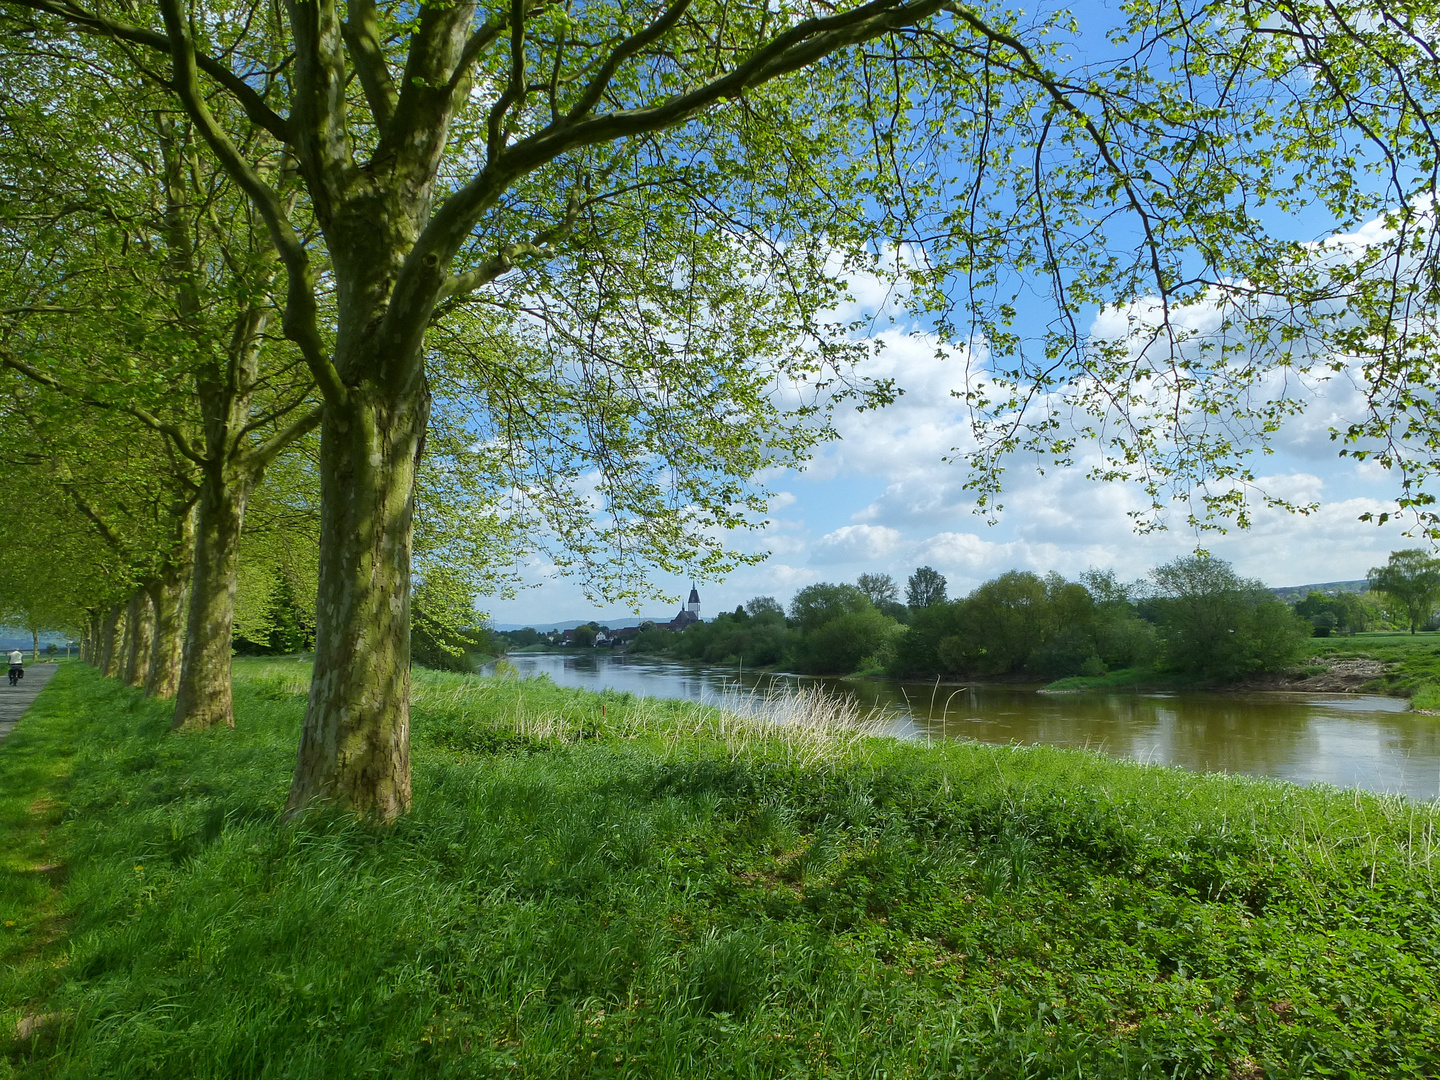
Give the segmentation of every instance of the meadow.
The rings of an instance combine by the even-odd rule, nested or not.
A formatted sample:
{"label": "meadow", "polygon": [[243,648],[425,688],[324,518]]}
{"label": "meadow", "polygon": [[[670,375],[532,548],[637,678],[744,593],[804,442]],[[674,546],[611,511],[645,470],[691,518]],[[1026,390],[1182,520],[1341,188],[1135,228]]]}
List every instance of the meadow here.
{"label": "meadow", "polygon": [[863,718],[814,696],[777,715],[728,713],[684,703],[562,690],[546,682],[414,672],[415,812],[387,831],[324,813],[281,819],[309,677],[302,661],[236,662],[237,729],[171,735],[168,708],[68,663],[0,751],[0,1077],[778,1077],[1432,1077],[1440,1073],[1440,808],[1397,799],[1238,777],[1201,776],[1078,752],[959,743],[906,744],[869,735]]}

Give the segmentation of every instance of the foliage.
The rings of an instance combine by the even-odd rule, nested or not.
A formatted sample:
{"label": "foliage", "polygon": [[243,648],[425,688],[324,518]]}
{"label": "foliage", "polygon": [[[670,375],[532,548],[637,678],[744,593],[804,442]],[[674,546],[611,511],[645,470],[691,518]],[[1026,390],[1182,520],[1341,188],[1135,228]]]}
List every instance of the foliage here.
{"label": "foliage", "polygon": [[932,568],[925,566],[917,568],[907,580],[906,603],[910,609],[921,609],[945,602],[946,598],[946,579]]}
{"label": "foliage", "polygon": [[881,573],[863,573],[857,579],[856,586],[878,610],[884,603],[897,603],[899,599],[899,588],[892,575]]}
{"label": "foliage", "polygon": [[[738,664],[753,668],[776,665],[784,661],[792,648],[793,636],[787,628],[783,614],[762,606],[754,617],[743,609],[730,613],[722,613],[709,622],[693,624],[677,635],[661,631],[669,641],[669,652],[676,657],[714,663]],[[644,633],[638,636],[632,651],[657,651]]]}
{"label": "foliage", "polygon": [[526,648],[541,644],[544,640],[539,632],[534,627],[526,627],[519,630],[505,631],[498,631],[493,634],[496,638],[502,640],[511,648]]}
{"label": "foliage", "polygon": [[[4,970],[0,1028],[7,1037],[22,1014],[52,1018],[33,1040],[0,1044],[0,1075],[20,1080],[51,1076],[255,1077],[283,1068],[291,1077],[486,1075],[716,1078],[884,1075],[1005,1079],[1040,1076],[1429,1077],[1440,1067],[1434,911],[1437,811],[1406,800],[1113,762],[1095,754],[1047,749],[873,741],[812,767],[793,763],[781,738],[754,737],[738,748],[685,733],[694,706],[561,690],[543,681],[491,680],[416,672],[415,813],[385,833],[324,813],[287,824],[278,821],[304,702],[304,664],[239,662],[235,732],[175,739],[163,710],[72,665],[0,753],[0,799],[22,827],[32,801],[60,801],[65,935]],[[11,893],[25,928],[46,919],[29,894]],[[57,784],[44,774],[67,746],[73,780]],[[535,721],[559,715],[570,724],[546,733]]]}
{"label": "foliage", "polygon": [[854,610],[844,609],[833,612],[830,616],[802,633],[794,648],[794,665],[801,671],[819,674],[847,674],[861,669],[883,665],[887,661],[892,640],[897,631],[896,621],[867,604]]}
{"label": "foliage", "polygon": [[1332,631],[1351,635],[1368,629],[1371,614],[1359,594],[1344,592],[1331,596],[1313,590],[1309,595],[1294,604],[1295,613],[1311,623],[1316,637],[1328,637]]}
{"label": "foliage", "polygon": [[266,608],[258,618],[248,617],[252,605],[245,605],[246,618],[237,618],[234,633],[236,651],[243,655],[282,655],[300,653],[313,649],[313,611],[307,611],[312,605],[302,604],[289,577],[279,573],[271,587],[265,590]]}
{"label": "foliage", "polygon": [[1367,576],[1371,591],[1387,597],[1399,611],[1404,611],[1412,634],[1429,620],[1440,603],[1440,561],[1423,549],[1406,549],[1392,553],[1385,566],[1372,568]]}
{"label": "foliage", "polygon": [[488,654],[492,652],[490,631],[479,623],[466,576],[433,569],[413,590],[411,654],[414,662],[437,670],[468,671],[473,670],[474,654]]}
{"label": "foliage", "polygon": [[1087,578],[1095,591],[1052,574],[1043,579],[1030,572],[1010,571],[978,587],[965,599],[941,602],[913,612],[908,632],[897,640],[890,672],[900,677],[985,677],[1027,675],[1045,679],[1150,664],[1156,652],[1154,630],[1136,615],[1124,589],[1109,575],[1091,573]]}
{"label": "foliage", "polygon": [[1150,605],[1158,620],[1167,667],[1223,681],[1237,679],[1253,672],[1281,670],[1297,659],[1312,629],[1259,581],[1240,578],[1226,561],[1203,555],[1192,555],[1175,559],[1152,570],[1151,577],[1157,592]]}

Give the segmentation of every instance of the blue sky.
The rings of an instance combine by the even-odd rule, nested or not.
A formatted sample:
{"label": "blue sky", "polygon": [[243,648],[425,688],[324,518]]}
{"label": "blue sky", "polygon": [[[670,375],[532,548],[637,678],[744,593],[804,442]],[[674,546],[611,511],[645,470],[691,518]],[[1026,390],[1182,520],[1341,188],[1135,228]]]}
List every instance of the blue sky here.
{"label": "blue sky", "polygon": [[[1033,461],[1014,461],[1008,473],[1003,512],[994,524],[975,514],[963,467],[942,459],[970,442],[967,419],[953,393],[964,386],[965,368],[960,358],[939,359],[924,326],[901,325],[883,330],[870,375],[892,377],[906,392],[895,404],[878,412],[837,414],[838,440],[822,448],[806,468],[763,478],[774,494],[769,525],[759,533],[731,537],[740,550],[770,552],[762,564],[740,569],[722,582],[701,582],[702,612],[707,617],[763,594],[786,602],[800,587],[820,581],[851,581],[864,572],[889,572],[900,584],[919,565],[930,565],[946,576],[953,597],[1007,570],[1057,571],[1070,579],[1089,568],[1114,570],[1123,580],[1141,578],[1155,565],[1202,546],[1271,586],[1360,578],[1395,549],[1415,545],[1401,521],[1379,527],[1358,520],[1363,513],[1395,512],[1396,480],[1374,464],[1339,458],[1329,431],[1363,415],[1363,398],[1345,377],[1335,379],[1317,389],[1305,414],[1289,422],[1273,441],[1274,454],[1254,464],[1267,491],[1319,506],[1309,517],[1258,508],[1249,530],[1200,534],[1185,525],[1184,508],[1176,509],[1169,530],[1140,535],[1126,514],[1147,504],[1134,487],[1088,481],[1084,467],[1038,473]],[[590,603],[580,586],[538,560],[526,568],[527,587],[511,600],[480,600],[496,624],[539,625],[593,617],[603,621],[634,616],[628,608]],[[888,293],[878,280],[851,281],[855,304],[843,315],[874,314]],[[690,581],[658,578],[652,584],[675,599],[645,604],[642,614],[669,616]],[[1113,23],[1113,10],[1089,3],[1077,11],[1086,27]],[[1296,237],[1313,239],[1324,226],[1299,219],[1290,224]],[[1105,51],[1103,35],[1092,29],[1077,46]]]}
{"label": "blue sky", "polygon": [[[1275,452],[1256,467],[1268,491],[1320,505],[1309,517],[1259,508],[1250,530],[1200,534],[1185,526],[1181,511],[1168,531],[1138,535],[1125,512],[1143,507],[1145,501],[1134,487],[1088,481],[1082,468],[1037,472],[1032,462],[1016,461],[1008,473],[1004,511],[993,525],[975,513],[963,466],[943,462],[948,452],[968,441],[967,420],[951,392],[963,385],[964,367],[958,359],[938,360],[929,335],[902,327],[886,331],[871,374],[893,376],[907,393],[885,410],[837,415],[838,440],[824,447],[804,470],[789,470],[766,479],[773,497],[770,524],[760,533],[732,538],[742,550],[770,552],[764,563],[700,585],[704,615],[730,609],[759,594],[787,602],[797,589],[818,581],[852,581],[863,572],[886,572],[901,582],[919,565],[933,566],[948,578],[950,596],[963,595],[981,582],[1013,568],[1074,576],[1089,568],[1111,569],[1126,581],[1141,577],[1153,566],[1202,545],[1246,574],[1276,586],[1362,577],[1392,550],[1417,543],[1403,536],[1404,523],[1378,527],[1358,520],[1362,513],[1394,512],[1395,481],[1376,465],[1338,457],[1328,429],[1360,414],[1361,396],[1342,378],[1319,389],[1306,413],[1287,424],[1274,442]],[[634,615],[626,608],[591,604],[578,585],[537,562],[526,573],[533,587],[489,606],[494,623],[535,624],[595,617],[602,621]],[[658,601],[644,607],[644,615],[671,614],[688,581],[657,579],[653,584],[677,597],[674,605]],[[863,282],[853,289],[862,307],[866,298]]]}

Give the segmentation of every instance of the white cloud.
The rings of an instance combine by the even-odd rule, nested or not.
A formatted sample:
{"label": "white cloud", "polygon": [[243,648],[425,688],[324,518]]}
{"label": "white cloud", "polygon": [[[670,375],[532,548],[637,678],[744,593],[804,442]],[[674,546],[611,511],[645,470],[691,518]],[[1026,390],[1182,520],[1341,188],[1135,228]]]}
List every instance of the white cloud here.
{"label": "white cloud", "polygon": [[823,564],[869,562],[887,558],[900,544],[902,534],[894,528],[861,524],[844,526],[821,537],[814,545],[812,551],[812,562]]}
{"label": "white cloud", "polygon": [[[728,610],[756,595],[772,595],[784,602],[798,589],[821,580],[852,581],[860,572],[887,572],[902,582],[918,565],[931,565],[946,576],[954,597],[1007,570],[1057,571],[1071,579],[1089,567],[1114,570],[1124,579],[1142,578],[1153,566],[1202,546],[1231,561],[1241,573],[1277,586],[1360,577],[1392,549],[1415,544],[1394,525],[1381,529],[1358,520],[1362,513],[1395,513],[1395,478],[1375,462],[1339,459],[1329,432],[1364,417],[1365,401],[1357,369],[1297,385],[1294,371],[1268,376],[1253,389],[1256,403],[1289,389],[1305,395],[1309,408],[1275,432],[1272,455],[1253,458],[1259,485],[1273,495],[1319,506],[1310,516],[1289,514],[1252,500],[1253,526],[1245,532],[1198,533],[1185,525],[1186,506],[1175,507],[1168,532],[1137,534],[1133,515],[1148,509],[1148,498],[1134,485],[1090,482],[1085,475],[1100,459],[1083,448],[1074,467],[1037,472],[1032,461],[1012,460],[1005,478],[1004,512],[993,527],[974,514],[974,494],[965,488],[966,468],[943,459],[974,446],[969,416],[960,397],[972,366],[963,350],[943,349],[931,334],[890,327],[872,337],[873,355],[863,370],[869,377],[893,379],[905,392],[891,407],[869,412],[839,411],[834,420],[840,439],[823,450],[806,470],[773,473],[763,479],[778,490],[769,505],[772,521],[764,530],[731,538],[741,549],[773,552],[766,564],[738,569],[726,582],[700,585],[706,611]],[[547,584],[506,605],[557,618],[581,617],[591,611],[571,585]],[[852,276],[853,311],[871,314],[890,297],[884,274]],[[1131,309],[1101,312],[1092,327],[1096,334],[1120,334],[1155,315],[1144,300]],[[1178,314],[1179,325],[1198,334],[1215,330],[1221,317],[1215,305],[1197,305]],[[1346,243],[1372,243],[1376,229],[1361,228]],[[970,359],[978,367],[986,356],[981,342]],[[497,615],[503,622],[542,616]],[[660,583],[679,591],[689,582]]]}

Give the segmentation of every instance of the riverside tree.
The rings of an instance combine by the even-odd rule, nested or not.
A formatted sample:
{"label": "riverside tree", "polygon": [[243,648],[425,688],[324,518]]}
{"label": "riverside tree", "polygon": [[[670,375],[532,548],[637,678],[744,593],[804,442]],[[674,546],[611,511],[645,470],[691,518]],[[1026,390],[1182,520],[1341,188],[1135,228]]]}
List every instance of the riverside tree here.
{"label": "riverside tree", "polygon": [[1235,680],[1253,672],[1282,670],[1297,659],[1312,628],[1258,580],[1241,578],[1226,561],[1205,555],[1181,557],[1155,568],[1150,575],[1157,595],[1149,602],[1157,614],[1168,668],[1224,681]]}
{"label": "riverside tree", "polygon": [[[1295,97],[1301,119],[1316,59],[1334,51],[1320,8],[1271,15],[1215,6],[1130,6],[1130,45],[1084,69],[1062,71],[1053,40],[1069,16],[1032,17],[938,0],[884,0],[836,5],[678,1],[629,5],[329,3],[159,2],[154,14],[104,0],[9,0],[42,34],[100,35],[138,52],[263,222],[284,271],[284,327],[324,395],[320,460],[322,511],[315,671],[289,807],[331,802],[389,821],[409,806],[408,659],[412,519],[417,468],[431,411],[430,348],[453,316],[483,335],[467,374],[498,406],[475,431],[477,443],[501,442],[518,417],[521,449],[506,459],[529,484],[515,487],[517,511],[537,511],[590,566],[680,555],[716,569],[725,563],[714,533],[744,523],[748,479],[768,465],[798,458],[825,432],[822,407],[848,388],[873,405],[895,389],[847,382],[856,347],[829,319],[854,272],[889,267],[914,307],[936,314],[942,334],[997,363],[971,404],[1001,425],[975,460],[987,468],[1025,439],[1005,387],[1027,383],[1040,395],[1070,376],[1127,406],[1135,372],[1114,349],[1065,365],[1084,340],[1075,312],[1086,305],[1128,303],[1151,287],[1165,313],[1204,297],[1210,285],[1244,279],[1308,302],[1335,299],[1275,254],[1247,199],[1295,205],[1335,151],[1330,134],[1356,81],[1391,79],[1380,59],[1347,69],[1327,130],[1298,135],[1274,127],[1276,90]],[[1002,272],[1013,265],[1050,281],[1060,315],[1034,379]],[[1227,480],[1245,479],[1214,440],[1200,443],[1201,460]],[[1046,451],[1065,459],[1072,444],[1051,412],[1039,432]],[[1343,220],[1365,203],[1342,178],[1328,194]],[[551,454],[565,466],[551,475],[527,467]],[[1178,324],[1162,318],[1154,338],[1174,343]],[[598,475],[598,506],[575,496]],[[284,180],[292,174],[304,191],[291,203]]]}
{"label": "riverside tree", "polygon": [[943,575],[927,565],[916,569],[907,580],[906,603],[911,609],[921,609],[945,602],[947,583]]}
{"label": "riverside tree", "polygon": [[1431,618],[1440,602],[1440,561],[1424,550],[1416,548],[1392,552],[1385,566],[1370,569],[1367,578],[1370,590],[1388,598],[1399,612],[1403,612],[1412,635]]}

